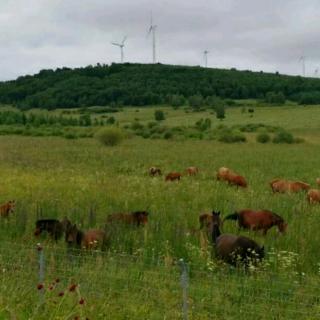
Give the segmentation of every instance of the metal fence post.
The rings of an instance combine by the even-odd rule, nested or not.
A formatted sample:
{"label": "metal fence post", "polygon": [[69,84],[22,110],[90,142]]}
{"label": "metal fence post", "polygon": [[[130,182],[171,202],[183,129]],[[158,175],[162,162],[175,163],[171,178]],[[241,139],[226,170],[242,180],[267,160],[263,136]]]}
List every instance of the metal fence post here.
{"label": "metal fence post", "polygon": [[187,265],[183,259],[179,259],[179,264],[181,268],[181,277],[182,297],[183,301],[182,308],[182,314],[183,320],[187,320],[188,318],[188,297],[187,293],[188,285],[188,274]]}
{"label": "metal fence post", "polygon": [[44,287],[45,266],[45,262],[43,248],[39,242],[37,245],[38,256],[39,268],[39,285],[38,283],[39,296],[40,304],[43,304],[44,302],[44,296],[45,292]]}

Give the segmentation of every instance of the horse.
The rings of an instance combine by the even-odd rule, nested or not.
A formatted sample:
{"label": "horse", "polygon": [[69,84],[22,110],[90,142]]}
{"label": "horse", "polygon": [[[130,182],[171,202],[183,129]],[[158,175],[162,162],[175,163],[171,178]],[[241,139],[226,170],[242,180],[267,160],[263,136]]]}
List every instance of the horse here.
{"label": "horse", "polygon": [[222,180],[227,182],[231,185],[234,185],[240,187],[246,188],[248,185],[246,179],[242,176],[234,172],[230,169],[225,167],[221,167],[218,171],[216,176],[217,178],[217,180]]}
{"label": "horse", "polygon": [[165,178],[165,181],[180,181],[180,180],[182,176],[182,174],[177,172],[172,172],[168,174],[167,174]]}
{"label": "horse", "polygon": [[159,176],[163,175],[162,174],[161,169],[156,167],[153,167],[149,168],[149,175],[153,177],[158,175]]}
{"label": "horse", "polygon": [[50,236],[52,238],[56,241],[58,241],[62,236],[72,225],[70,221],[66,218],[65,218],[60,222],[59,220],[55,219],[41,219],[36,221],[36,229],[34,233],[35,236],[39,236],[43,231],[46,231]]}
{"label": "horse", "polygon": [[316,180],[316,184],[320,186],[320,178],[317,178]]}
{"label": "horse", "polygon": [[116,213],[112,214],[107,217],[107,223],[122,223],[128,225],[133,225],[140,226],[145,225],[148,223],[148,219],[149,213],[146,211],[134,211],[136,212],[126,213]]}
{"label": "horse", "polygon": [[226,220],[237,220],[239,229],[241,228],[253,230],[263,230],[263,234],[266,235],[268,230],[273,226],[277,226],[280,233],[285,233],[287,228],[287,224],[282,217],[268,210],[259,210],[255,211],[250,209],[244,209],[229,215],[224,218],[223,222]]}
{"label": "horse", "polygon": [[105,231],[97,229],[91,229],[85,232],[77,228],[76,223],[67,229],[65,236],[65,241],[69,246],[73,246],[77,248],[94,249],[99,249],[97,248],[105,249],[109,239]]}
{"label": "horse", "polygon": [[310,204],[313,203],[320,203],[320,190],[316,189],[310,189],[307,194],[307,198]]}
{"label": "horse", "polygon": [[199,218],[200,230],[204,230],[209,234],[207,235],[211,235],[213,230],[213,227],[216,223],[219,227],[223,224],[222,223],[220,216],[220,211],[214,212],[216,211],[212,211],[209,215],[209,213],[204,213],[199,215]]}
{"label": "horse", "polygon": [[306,191],[310,189],[310,184],[304,182],[298,181],[292,181],[281,179],[275,179],[270,182],[271,189],[272,188],[273,193],[283,193],[290,192],[295,193],[303,190]]}
{"label": "horse", "polygon": [[231,234],[221,234],[218,224],[214,224],[212,234],[212,241],[215,248],[216,256],[220,259],[229,264],[234,266],[243,265],[247,267],[250,265],[257,265],[264,257],[264,246],[260,246],[253,240],[249,238],[242,236],[238,236]]}
{"label": "horse", "polygon": [[10,213],[13,213],[15,208],[15,200],[11,200],[6,203],[2,204],[0,207],[0,216],[6,218],[8,218]]}
{"label": "horse", "polygon": [[199,169],[197,167],[193,166],[192,167],[188,167],[186,170],[186,173],[190,176],[194,176],[198,174],[199,173]]}

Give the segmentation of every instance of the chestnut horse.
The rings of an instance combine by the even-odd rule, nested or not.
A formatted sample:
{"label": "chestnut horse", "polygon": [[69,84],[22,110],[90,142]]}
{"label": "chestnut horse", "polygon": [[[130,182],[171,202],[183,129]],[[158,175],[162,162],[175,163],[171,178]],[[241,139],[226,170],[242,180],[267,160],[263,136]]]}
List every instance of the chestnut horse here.
{"label": "chestnut horse", "polygon": [[50,236],[52,238],[56,241],[60,239],[65,232],[72,226],[71,221],[66,218],[65,218],[60,222],[59,220],[55,219],[41,219],[36,221],[36,229],[34,233],[35,236],[39,236],[43,231],[46,231]]}
{"label": "chestnut horse", "polygon": [[166,175],[168,176],[165,177],[165,181],[175,181],[175,180],[179,181],[181,179],[182,175],[181,173],[176,172],[172,172]]}
{"label": "chestnut horse", "polygon": [[148,219],[149,213],[146,211],[134,211],[136,212],[128,213],[118,213],[112,214],[107,217],[107,223],[123,223],[129,225],[134,225],[138,226],[145,225],[148,223]]}
{"label": "chestnut horse", "polygon": [[300,181],[292,181],[280,179],[275,179],[270,182],[270,186],[271,186],[273,192],[276,193],[276,192],[281,193],[291,192],[295,193],[300,191],[305,190],[305,191],[310,189],[310,184],[305,183]]}
{"label": "chestnut horse", "polygon": [[109,239],[105,231],[97,229],[91,229],[85,232],[82,231],[78,229],[76,225],[74,223],[74,225],[68,228],[65,235],[65,240],[69,246],[74,246],[78,248],[93,249],[105,249]]}
{"label": "chestnut horse", "polygon": [[317,178],[316,181],[317,185],[319,185],[320,187],[320,178]]}
{"label": "chestnut horse", "polygon": [[191,166],[193,167],[189,167],[186,169],[186,173],[190,176],[194,176],[198,174],[199,173],[199,169],[197,167]]}
{"label": "chestnut horse", "polygon": [[149,168],[149,175],[152,176],[158,176],[156,175],[161,176],[162,174],[161,169],[156,167],[153,167]]}
{"label": "chestnut horse", "polygon": [[246,188],[248,184],[247,183],[246,179],[242,176],[225,167],[220,167],[216,175],[218,180],[222,180],[227,182],[231,185],[233,185],[241,187]]}
{"label": "chestnut horse", "polygon": [[320,203],[320,190],[316,189],[310,189],[307,194],[307,198],[310,204],[311,203]]}
{"label": "chestnut horse", "polygon": [[266,210],[259,210],[255,211],[250,209],[245,209],[229,215],[225,217],[223,221],[228,220],[237,220],[239,228],[254,230],[263,230],[263,234],[266,235],[269,229],[274,226],[278,227],[279,232],[283,233],[286,231],[287,225],[283,218],[276,214],[270,211]]}
{"label": "chestnut horse", "polygon": [[1,205],[0,208],[0,216],[6,218],[8,218],[10,213],[13,213],[15,208],[15,200],[11,200],[6,203]]}
{"label": "chestnut horse", "polygon": [[231,234],[221,234],[218,224],[214,224],[212,234],[212,241],[215,246],[216,256],[227,263],[234,266],[243,265],[247,267],[250,265],[255,265],[264,258],[264,246],[260,247],[255,241],[249,238],[242,236],[238,236]]}

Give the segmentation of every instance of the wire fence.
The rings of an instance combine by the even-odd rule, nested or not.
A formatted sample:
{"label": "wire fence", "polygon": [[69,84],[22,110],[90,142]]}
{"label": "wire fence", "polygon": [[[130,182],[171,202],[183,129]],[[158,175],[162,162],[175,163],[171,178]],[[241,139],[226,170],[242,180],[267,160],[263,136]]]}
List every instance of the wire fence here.
{"label": "wire fence", "polygon": [[130,305],[139,302],[140,308],[145,307],[146,319],[306,319],[320,319],[320,288],[317,276],[310,278],[302,277],[288,278],[264,272],[241,272],[228,268],[209,270],[183,260],[173,261],[169,264],[163,258],[145,259],[139,256],[112,253],[108,252],[71,250],[42,246],[31,247],[27,245],[11,243],[7,245],[2,244],[0,251],[1,295],[4,289],[8,290],[8,283],[13,287],[18,286],[23,290],[35,292],[34,297],[38,306],[48,304],[53,295],[58,295],[76,285],[81,291],[81,295],[95,301],[109,301],[103,307],[111,312],[130,314]]}

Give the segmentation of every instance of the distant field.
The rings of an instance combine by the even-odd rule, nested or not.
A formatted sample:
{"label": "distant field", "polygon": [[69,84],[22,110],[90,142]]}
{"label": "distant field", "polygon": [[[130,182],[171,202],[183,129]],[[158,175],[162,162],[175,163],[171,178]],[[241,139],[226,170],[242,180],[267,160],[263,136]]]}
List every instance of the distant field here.
{"label": "distant field", "polygon": [[[0,203],[16,198],[18,208],[9,221],[0,220],[0,319],[73,319],[77,315],[91,319],[182,319],[181,311],[182,297],[180,282],[180,269],[176,263],[181,257],[187,262],[190,270],[189,297],[189,319],[318,319],[320,314],[320,300],[319,277],[320,271],[319,234],[320,205],[309,206],[305,194],[285,195],[273,195],[267,182],[276,177],[304,180],[316,188],[315,179],[319,177],[320,107],[264,107],[255,109],[253,117],[237,108],[226,110],[226,119],[222,121],[225,125],[260,123],[283,127],[306,139],[305,143],[291,145],[259,144],[252,139],[246,144],[225,144],[214,141],[188,139],[184,141],[151,140],[134,137],[113,148],[103,147],[94,139],[67,140],[59,137],[0,136]],[[200,212],[218,209],[225,215],[245,207],[270,209],[284,217],[289,225],[287,234],[281,237],[273,228],[267,236],[245,231],[240,232],[255,239],[266,248],[266,258],[261,267],[246,274],[223,265],[210,257],[210,247],[196,231]],[[68,258],[63,240],[56,244],[44,238],[36,240],[33,234],[36,217],[68,217],[84,229],[103,226],[109,213],[146,209],[150,212],[149,225],[143,230],[123,230],[115,237],[110,254],[76,254],[73,259]],[[214,126],[222,123],[208,112],[190,113],[169,108],[156,108],[166,111],[167,119],[163,123],[169,126],[192,125],[200,118],[211,117]],[[163,177],[151,178],[146,173],[151,165],[159,166],[165,172],[182,171],[193,164],[201,169],[198,177],[183,177],[180,183],[165,183]],[[250,187],[246,190],[236,189],[214,180],[215,172],[221,166],[227,166],[247,177]],[[46,305],[39,306],[37,251],[35,246],[40,240],[43,245],[46,258]],[[138,117],[141,122],[153,121],[154,108],[125,108],[123,112],[112,114],[122,126]],[[56,295],[73,282],[80,283],[79,297],[67,293],[63,300]],[[224,224],[224,232],[237,233],[236,223],[229,221]],[[51,291],[47,287],[56,277],[61,279],[60,287]],[[78,300],[83,296],[87,302],[80,306]]]}

